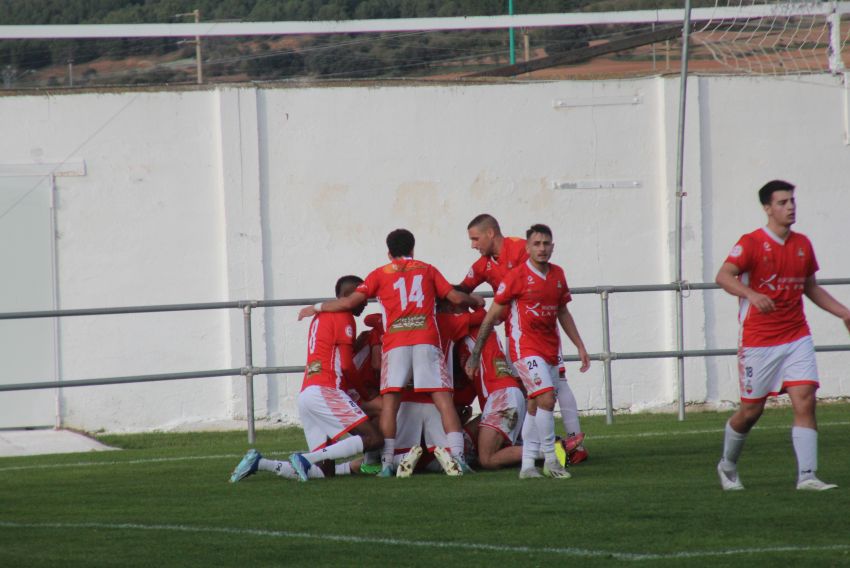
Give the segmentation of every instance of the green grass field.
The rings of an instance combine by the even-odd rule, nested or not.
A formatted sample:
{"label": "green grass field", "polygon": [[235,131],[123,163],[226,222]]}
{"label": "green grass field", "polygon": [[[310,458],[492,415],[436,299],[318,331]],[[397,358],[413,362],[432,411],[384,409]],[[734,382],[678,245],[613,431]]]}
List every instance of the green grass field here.
{"label": "green grass field", "polygon": [[[850,560],[850,405],[820,406],[820,478],[841,485],[830,493],[795,492],[795,462],[790,440],[790,409],[769,410],[749,439],[739,470],[747,491],[722,493],[714,469],[722,443],[722,427],[728,414],[692,413],[682,424],[670,415],[623,416],[607,427],[602,417],[584,418],[590,460],[573,468],[571,480],[518,480],[515,469],[454,479],[428,473],[406,480],[353,477],[297,483],[262,472],[237,484],[227,483],[228,475],[246,449],[244,432],[103,436],[101,440],[124,451],[0,459],[0,566],[237,566],[364,565],[441,566],[598,566],[616,564],[651,566],[785,565],[848,566]],[[305,445],[300,429],[259,431],[257,449],[278,458]]]}

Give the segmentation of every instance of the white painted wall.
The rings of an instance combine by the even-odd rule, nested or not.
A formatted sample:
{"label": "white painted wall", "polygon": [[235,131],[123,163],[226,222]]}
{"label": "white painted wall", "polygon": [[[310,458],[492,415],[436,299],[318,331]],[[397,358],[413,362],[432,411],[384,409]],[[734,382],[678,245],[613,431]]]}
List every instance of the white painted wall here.
{"label": "white painted wall", "polygon": [[[520,235],[531,222],[546,222],[555,229],[556,256],[573,286],[671,282],[673,273],[674,197],[678,82],[674,77],[631,80],[471,85],[270,88],[220,87],[205,91],[132,92],[0,97],[0,165],[86,161],[85,176],[56,178],[58,286],[60,308],[328,296],[341,273],[364,274],[385,261],[384,235],[398,226],[408,227],[417,235],[417,256],[437,265],[451,281],[459,280],[476,257],[464,235],[468,219],[484,210],[498,216],[507,235]],[[804,78],[693,77],[689,82],[685,190],[685,279],[709,282],[737,237],[764,223],[755,192],[768,178],[783,177],[798,184],[799,230],[813,238],[824,277],[850,277],[850,260],[841,231],[850,206],[847,90],[837,78],[812,76]],[[230,311],[63,319],[60,328],[60,375],[67,379],[243,366],[242,312]],[[239,378],[67,389],[61,399],[63,423],[84,429],[140,430],[244,417],[244,379]],[[672,293],[615,294],[611,296],[613,351],[667,350],[674,346]],[[667,407],[677,396],[673,361],[613,362],[615,406],[634,410]],[[254,311],[254,364],[275,366],[303,364],[306,323],[295,322],[295,308]],[[719,292],[694,292],[686,302],[686,348],[735,346],[735,300]],[[688,400],[715,403],[736,399],[735,358],[686,361]],[[300,376],[255,379],[257,415],[292,420]],[[847,353],[819,356],[824,396],[850,395]],[[590,351],[601,350],[599,299],[580,295],[571,306]],[[605,408],[600,363],[584,376],[569,368],[581,408]],[[808,308],[817,343],[847,343],[847,334],[840,322]],[[553,181],[640,180],[640,188],[554,190]],[[850,304],[850,287],[838,287],[831,292]],[[554,109],[555,99],[575,106]],[[637,95],[639,104],[621,102]]]}

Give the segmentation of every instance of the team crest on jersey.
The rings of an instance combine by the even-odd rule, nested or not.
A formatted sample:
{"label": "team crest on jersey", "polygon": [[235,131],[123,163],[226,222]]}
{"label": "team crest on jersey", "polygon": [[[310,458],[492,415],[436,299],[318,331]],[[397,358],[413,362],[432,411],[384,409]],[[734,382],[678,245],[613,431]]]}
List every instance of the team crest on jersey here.
{"label": "team crest on jersey", "polygon": [[501,294],[505,291],[506,287],[504,283],[500,283],[500,284],[497,291],[497,295],[500,294]]}
{"label": "team crest on jersey", "polygon": [[803,258],[805,255],[803,249],[800,247],[799,247],[797,252],[797,256]]}
{"label": "team crest on jersey", "polygon": [[540,386],[542,384],[542,380],[540,377],[536,376],[535,376],[533,381],[536,386]]}
{"label": "team crest on jersey", "polygon": [[557,281],[557,287],[558,289],[562,289],[562,286],[561,281]]}
{"label": "team crest on jersey", "polygon": [[322,369],[321,361],[317,360],[310,363],[307,367],[307,375],[310,376],[320,373]]}
{"label": "team crest on jersey", "polygon": [[529,284],[533,283],[534,281],[534,279],[530,274],[527,278]]}
{"label": "team crest on jersey", "polygon": [[767,252],[771,252],[772,250],[772,249],[769,242],[764,242],[763,245],[764,250]]}
{"label": "team crest on jersey", "polygon": [[351,325],[347,325],[349,326],[346,326],[345,331],[347,337],[352,338],[354,334],[353,329]]}
{"label": "team crest on jersey", "polygon": [[492,262],[488,261],[485,269],[486,271],[490,271],[491,269],[491,263]]}
{"label": "team crest on jersey", "polygon": [[743,252],[743,248],[740,244],[736,244],[730,252],[729,257],[735,258],[740,257]]}
{"label": "team crest on jersey", "polygon": [[471,267],[467,274],[467,278],[471,278],[470,279],[474,277],[474,271]]}
{"label": "team crest on jersey", "polygon": [[513,263],[509,261],[507,265],[508,269],[514,268],[513,267]]}

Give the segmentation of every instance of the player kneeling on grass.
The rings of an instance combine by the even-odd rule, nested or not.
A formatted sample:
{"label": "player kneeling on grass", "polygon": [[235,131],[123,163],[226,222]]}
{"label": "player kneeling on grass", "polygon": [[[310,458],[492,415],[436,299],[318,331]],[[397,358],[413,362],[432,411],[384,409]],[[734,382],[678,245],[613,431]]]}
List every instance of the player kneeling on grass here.
{"label": "player kneeling on grass", "polygon": [[[265,459],[255,450],[250,450],[234,470],[230,480],[236,482],[260,470],[274,472],[285,477],[292,477],[293,471],[302,482],[312,477],[323,477],[335,471],[329,461],[324,470],[314,466],[322,461],[347,458],[365,451],[378,450],[382,445],[382,436],[358,405],[339,387],[344,377],[355,372],[352,354],[355,331],[354,315],[359,315],[363,308],[362,304],[352,311],[318,313],[312,319],[308,336],[308,357],[301,391],[297,400],[300,418],[311,451],[307,453],[295,453],[290,456],[289,463]],[[363,280],[355,276],[344,276],[337,281],[336,294],[339,299],[351,295]],[[347,433],[353,434],[345,439],[339,439]]]}
{"label": "player kneeling on grass", "polygon": [[818,436],[815,412],[819,382],[813,342],[803,309],[802,294],[806,295],[815,305],[842,319],[850,331],[850,311],[817,284],[815,276],[818,266],[812,245],[804,235],[790,230],[796,219],[795,186],[782,180],[773,180],[759,189],[759,198],[767,217],[767,226],[742,236],[732,250],[717,274],[716,282],[726,291],[740,299],[739,363],[741,406],[726,424],[723,453],[717,469],[723,490],[744,490],[737,471],[737,463],[747,436],[762,414],[768,397],[788,393],[794,413],[792,440],[798,463],[798,490],[820,491],[836,488],[835,484],[825,483],[816,477]]}

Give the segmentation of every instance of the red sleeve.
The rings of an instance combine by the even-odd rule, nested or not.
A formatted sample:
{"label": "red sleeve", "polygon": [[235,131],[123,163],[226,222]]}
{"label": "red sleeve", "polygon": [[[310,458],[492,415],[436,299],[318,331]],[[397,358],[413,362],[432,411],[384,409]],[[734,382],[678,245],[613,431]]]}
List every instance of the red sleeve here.
{"label": "red sleeve", "polygon": [[469,314],[469,327],[471,328],[480,326],[484,319],[486,315],[486,311],[483,307],[479,307]]}
{"label": "red sleeve", "polygon": [[452,340],[456,342],[459,341],[468,335],[470,331],[470,313],[462,313],[454,315],[454,327],[452,336]]}
{"label": "red sleeve", "polygon": [[371,272],[366,278],[364,282],[357,287],[356,291],[364,294],[369,298],[373,298],[377,296],[380,283],[380,268]]}
{"label": "red sleeve", "polygon": [[436,268],[430,265],[433,275],[433,280],[435,287],[435,291],[438,298],[445,298],[454,288]]}
{"label": "red sleeve", "polygon": [[353,344],[355,333],[356,325],[351,312],[340,312],[341,317],[337,318],[335,329],[335,342],[338,348],[340,356],[340,364],[344,377],[353,382],[356,378],[357,370],[353,358]]}
{"label": "red sleeve", "polygon": [[494,297],[494,302],[503,305],[505,305],[509,303],[521,293],[520,287],[518,284],[519,280],[514,276],[518,273],[514,269],[504,277],[498,288]]}
{"label": "red sleeve", "polygon": [[562,272],[562,283],[563,287],[559,301],[559,306],[564,306],[569,303],[572,299],[571,293],[568,286],[565,275]]}
{"label": "red sleeve", "polygon": [[461,283],[461,286],[471,291],[478,287],[484,280],[484,268],[486,265],[486,258],[481,256],[470,268],[466,276]]}
{"label": "red sleeve", "polygon": [[753,241],[748,235],[743,235],[730,252],[725,261],[734,265],[742,272],[749,272],[753,267],[753,259],[755,248]]}
{"label": "red sleeve", "polygon": [[811,276],[815,274],[819,270],[819,266],[817,261],[813,247],[810,241],[807,240],[810,256],[809,255],[810,260],[808,269],[807,276]]}

